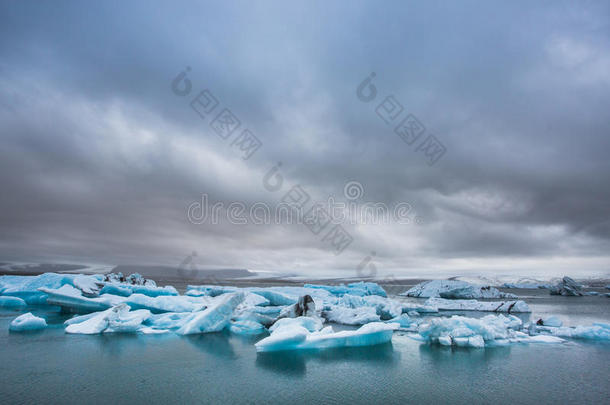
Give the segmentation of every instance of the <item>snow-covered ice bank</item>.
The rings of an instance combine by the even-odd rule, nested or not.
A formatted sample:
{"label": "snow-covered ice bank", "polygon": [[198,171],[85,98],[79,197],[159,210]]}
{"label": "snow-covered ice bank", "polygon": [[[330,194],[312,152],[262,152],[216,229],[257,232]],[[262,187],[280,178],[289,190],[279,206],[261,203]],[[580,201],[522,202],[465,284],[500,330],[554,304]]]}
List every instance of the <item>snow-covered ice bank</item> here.
{"label": "snow-covered ice bank", "polygon": [[263,339],[255,344],[257,352],[266,352],[288,350],[321,349],[343,347],[370,346],[390,342],[392,338],[393,333],[399,326],[398,324],[377,322],[369,323],[356,330],[335,332],[329,326],[317,331],[312,332],[298,322],[284,324],[274,330],[271,335]]}
{"label": "snow-covered ice bank", "polygon": [[454,280],[432,280],[417,284],[407,291],[400,294],[406,296],[427,298],[434,297],[438,297],[450,299],[468,299],[491,298],[518,298],[514,294],[502,292],[495,288],[490,286],[482,286],[469,283],[464,281]]}
{"label": "snow-covered ice bank", "polygon": [[469,311],[494,312],[521,313],[527,313],[532,312],[526,302],[520,300],[512,301],[488,301],[466,300],[455,300],[440,298],[430,298],[425,302],[425,306],[434,307],[440,310]]}
{"label": "snow-covered ice bank", "polygon": [[26,313],[16,318],[10,323],[9,330],[15,332],[20,332],[37,330],[46,328],[47,326],[45,319],[35,316],[31,313]]}

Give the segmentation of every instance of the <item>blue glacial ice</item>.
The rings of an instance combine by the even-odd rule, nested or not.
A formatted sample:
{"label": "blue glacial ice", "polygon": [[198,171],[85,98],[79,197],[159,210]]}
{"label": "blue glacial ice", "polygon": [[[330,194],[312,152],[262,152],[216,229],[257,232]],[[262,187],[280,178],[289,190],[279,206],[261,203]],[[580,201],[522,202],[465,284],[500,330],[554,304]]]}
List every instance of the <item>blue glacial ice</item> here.
{"label": "blue glacial ice", "polygon": [[243,301],[245,297],[243,292],[237,292],[222,295],[215,298],[205,310],[193,313],[192,317],[188,319],[184,325],[177,330],[177,333],[182,335],[215,332],[221,331],[228,325],[235,310]]}
{"label": "blue glacial ice", "polygon": [[407,291],[400,294],[405,296],[426,298],[435,297],[440,297],[450,299],[468,299],[491,298],[517,298],[514,294],[502,292],[493,287],[489,286],[476,285],[465,281],[453,280],[432,280],[417,284]]}
{"label": "blue glacial ice", "polygon": [[83,296],[81,290],[70,285],[66,284],[61,287],[56,289],[44,287],[38,289],[47,296],[46,303],[50,305],[56,305],[61,307],[68,311],[80,313],[103,311],[124,301],[126,297],[117,296],[109,294],[104,294],[98,297],[92,298]]}
{"label": "blue glacial ice", "polygon": [[73,318],[68,321],[65,329],[66,333],[77,334],[121,333],[134,333],[140,330],[144,321],[151,317],[151,312],[147,310],[137,310],[131,311],[130,307],[123,303],[101,312]]}
{"label": "blue glacial ice", "polygon": [[16,318],[10,323],[9,330],[15,332],[20,332],[37,330],[46,328],[47,326],[45,319],[35,316],[31,313],[26,313]]}
{"label": "blue glacial ice", "polygon": [[387,297],[387,294],[383,288],[376,283],[370,282],[364,282],[349,283],[347,286],[343,284],[335,286],[325,285],[305,284],[304,288],[322,289],[327,291],[336,296],[340,297],[347,294],[358,296],[379,295],[377,296]]}
{"label": "blue glacial ice", "polygon": [[374,322],[365,325],[356,330],[335,332],[333,331],[331,326],[326,327],[319,331],[312,332],[299,324],[287,324],[277,328],[267,337],[255,344],[257,352],[265,352],[289,350],[322,349],[337,347],[347,347],[368,346],[390,342],[394,331],[398,328],[397,324],[390,323]]}
{"label": "blue glacial ice", "polygon": [[498,344],[508,344],[513,339],[517,337],[517,331],[522,327],[522,321],[518,318],[512,315],[488,315],[479,319],[460,316],[453,316],[449,318],[434,318],[418,326],[419,339],[429,343],[438,343],[446,346],[483,347],[487,344],[491,345]]}
{"label": "blue glacial ice", "polygon": [[0,294],[6,296],[13,296],[21,298],[29,304],[46,304],[46,293],[39,291],[40,287],[55,289],[67,284],[71,285],[76,275],[72,275],[52,273],[45,273],[37,276],[12,276],[10,275],[0,276]]}
{"label": "blue glacial ice", "polygon": [[28,305],[27,304],[23,299],[17,297],[9,296],[0,296],[0,307],[5,308],[19,309],[24,308]]}
{"label": "blue glacial ice", "polygon": [[346,294],[339,300],[338,305],[344,306],[350,308],[373,307],[382,320],[388,320],[399,316],[403,311],[402,304],[398,301],[385,298],[376,295],[362,296],[355,296],[350,294]]}
{"label": "blue glacial ice", "polygon": [[531,312],[529,306],[523,300],[499,301],[488,301],[466,300],[454,299],[434,298],[430,298],[425,302],[425,306],[437,308],[439,310],[464,311],[498,312],[517,313],[527,313]]}
{"label": "blue glacial ice", "polygon": [[341,306],[330,306],[322,312],[322,316],[328,321],[348,325],[363,325],[372,322],[379,322],[381,319],[374,307],[368,307],[352,308]]}

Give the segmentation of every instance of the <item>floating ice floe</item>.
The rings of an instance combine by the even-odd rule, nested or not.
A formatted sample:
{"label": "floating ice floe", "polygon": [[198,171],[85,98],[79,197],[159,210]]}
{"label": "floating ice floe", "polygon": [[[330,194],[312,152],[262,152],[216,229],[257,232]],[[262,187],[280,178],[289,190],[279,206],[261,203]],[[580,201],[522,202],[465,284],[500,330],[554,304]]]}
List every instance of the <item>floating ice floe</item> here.
{"label": "floating ice floe", "polygon": [[465,311],[499,312],[516,313],[527,313],[532,312],[526,302],[520,300],[512,301],[488,301],[466,300],[455,300],[440,298],[429,298],[424,304],[429,307],[434,307],[440,310]]}
{"label": "floating ice floe", "polygon": [[151,316],[151,312],[147,310],[133,310],[127,305],[123,303],[104,311],[79,317],[76,317],[69,320],[65,329],[66,333],[75,334],[123,333],[134,333],[139,331],[142,327],[142,323]]}
{"label": "floating ice floe", "polygon": [[227,326],[236,308],[244,299],[244,293],[239,292],[235,293],[224,294],[215,298],[213,302],[204,311],[195,312],[177,332],[182,335],[215,332],[220,331]]}
{"label": "floating ice floe", "polygon": [[560,327],[556,327],[536,328],[536,331],[542,334],[549,334],[555,336],[576,339],[582,339],[600,341],[610,341],[610,324],[604,323],[595,323],[590,326]]}
{"label": "floating ice floe", "polygon": [[23,308],[27,306],[27,303],[22,299],[17,297],[7,296],[0,296],[0,307],[5,308],[18,309]]}
{"label": "floating ice floe", "polygon": [[411,297],[420,297],[424,298],[437,297],[452,299],[467,299],[490,298],[517,298],[514,294],[502,292],[495,288],[490,286],[481,286],[472,284],[464,281],[454,280],[432,280],[418,284],[407,291],[400,294]]}
{"label": "floating ice floe", "polygon": [[334,332],[330,326],[326,327],[321,330],[312,332],[298,322],[288,323],[277,328],[268,336],[255,344],[257,352],[267,352],[287,350],[321,349],[339,347],[347,347],[368,346],[390,342],[394,331],[400,326],[398,324],[377,322],[369,323],[356,330],[348,331]]}
{"label": "floating ice floe", "polygon": [[15,332],[20,332],[37,330],[46,328],[47,326],[45,319],[35,316],[31,313],[26,313],[16,318],[10,323],[9,330]]}

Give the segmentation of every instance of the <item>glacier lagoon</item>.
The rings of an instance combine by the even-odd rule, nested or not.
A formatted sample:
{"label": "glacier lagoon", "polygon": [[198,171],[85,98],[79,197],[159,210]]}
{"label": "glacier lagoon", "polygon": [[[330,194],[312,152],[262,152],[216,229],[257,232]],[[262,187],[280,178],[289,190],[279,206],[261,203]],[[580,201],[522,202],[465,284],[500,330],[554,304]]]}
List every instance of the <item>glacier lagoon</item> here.
{"label": "glacier lagoon", "polygon": [[[9,333],[9,324],[20,313],[10,309],[0,311],[0,371],[3,375],[2,396],[9,402],[119,402],[154,402],[184,401],[250,403],[370,402],[383,400],[390,403],[419,402],[447,402],[466,403],[495,402],[544,403],[560,401],[599,402],[610,397],[610,343],[570,340],[561,344],[520,344],[479,349],[422,344],[400,331],[395,332],[391,343],[368,347],[334,348],[324,350],[258,353],[254,344],[262,338],[222,332],[183,336],[171,333],[160,335],[127,334],[73,335],[65,333],[63,322],[71,317],[49,307],[29,306],[28,311],[47,320],[48,327],[44,330],[25,333]],[[519,291],[518,296],[527,302],[535,316],[558,316],[568,326],[610,321],[610,300],[604,297],[570,297],[550,296],[543,290]],[[334,331],[353,330],[358,327],[333,325]],[[467,317],[479,317],[487,314],[468,312]],[[422,305],[423,299],[406,299]],[[530,314],[518,314],[526,321]]]}

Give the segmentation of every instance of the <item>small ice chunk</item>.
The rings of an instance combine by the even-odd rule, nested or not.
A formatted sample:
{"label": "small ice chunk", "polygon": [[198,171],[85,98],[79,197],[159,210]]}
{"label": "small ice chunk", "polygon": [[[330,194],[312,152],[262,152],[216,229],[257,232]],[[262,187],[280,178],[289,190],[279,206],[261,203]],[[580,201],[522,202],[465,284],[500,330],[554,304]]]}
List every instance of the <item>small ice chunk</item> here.
{"label": "small ice chunk", "polygon": [[212,303],[205,310],[194,313],[194,316],[185,323],[176,333],[183,335],[212,332],[216,332],[221,330],[229,323],[234,311],[237,307],[244,299],[244,292],[226,294],[216,297]]}
{"label": "small ice chunk", "polygon": [[22,299],[17,297],[7,296],[0,296],[0,307],[7,308],[18,309],[23,308],[27,306],[27,303]]}
{"label": "small ice chunk", "polygon": [[30,312],[20,316],[16,318],[11,322],[9,326],[9,330],[15,332],[20,332],[38,330],[46,328],[47,324],[45,319],[35,316]]}

